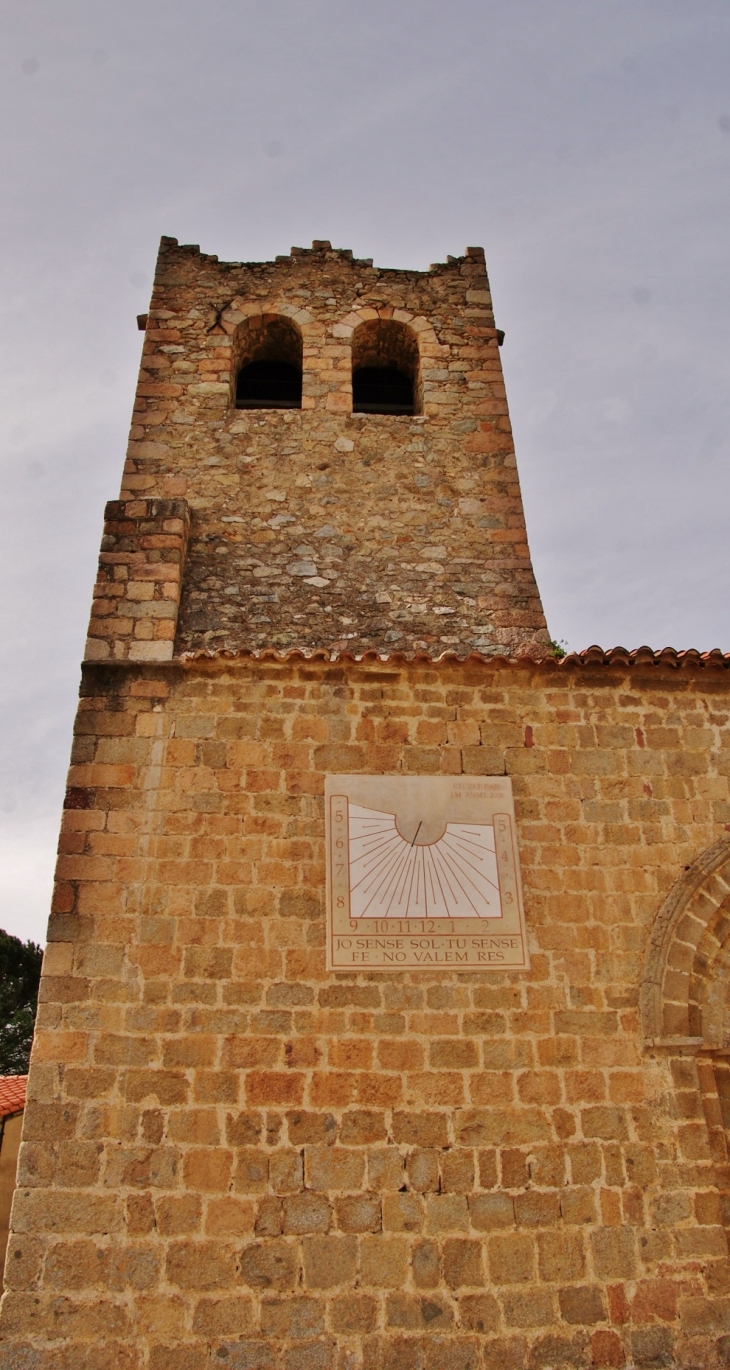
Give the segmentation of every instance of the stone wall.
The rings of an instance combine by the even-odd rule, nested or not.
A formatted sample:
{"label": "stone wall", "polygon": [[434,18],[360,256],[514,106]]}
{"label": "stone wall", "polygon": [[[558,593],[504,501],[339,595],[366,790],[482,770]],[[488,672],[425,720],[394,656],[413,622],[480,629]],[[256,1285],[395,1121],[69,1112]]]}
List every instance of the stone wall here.
{"label": "stone wall", "polygon": [[[437,656],[445,650],[544,654],[549,640],[530,560],[484,255],[480,247],[425,272],[381,270],[323,242],[268,263],[226,263],[163,238],[145,340],[122,499],[187,497],[192,510],[192,532],[175,650],[312,647],[424,651]],[[419,359],[420,414],[352,414],[352,338],[362,324],[393,321],[408,330]],[[277,316],[290,320],[304,341],[302,410],[243,410],[234,408],[236,369],[246,353],[247,330]]]}
{"label": "stone wall", "polygon": [[[36,1037],[3,1309],[3,1366],[39,1370],[204,1370],[516,1370],[520,1367],[721,1366],[728,1362],[730,1303],[723,1195],[728,1189],[725,1132],[698,1035],[646,1041],[639,1013],[646,952],[661,904],[708,847],[724,852],[730,826],[730,676],[724,663],[669,664],[646,655],[634,664],[504,662],[203,660],[85,667]],[[323,784],[325,772],[509,774],[513,780],[532,965],[529,973],[326,974],[324,948]],[[713,857],[714,904],[696,881],[694,913],[674,909],[680,958],[711,907],[717,947],[727,938],[730,889]],[[666,959],[669,997],[682,992],[671,952]]]}
{"label": "stone wall", "polygon": [[167,660],[172,659],[190,522],[189,508],[184,500],[138,499],[108,502],[105,511],[105,522],[85,653],[86,660]]}

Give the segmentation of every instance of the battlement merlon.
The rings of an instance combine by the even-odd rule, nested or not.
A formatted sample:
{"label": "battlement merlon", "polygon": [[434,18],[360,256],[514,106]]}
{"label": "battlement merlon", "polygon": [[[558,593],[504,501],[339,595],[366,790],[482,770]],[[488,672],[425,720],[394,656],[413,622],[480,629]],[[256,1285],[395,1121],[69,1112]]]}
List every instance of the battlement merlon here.
{"label": "battlement merlon", "polygon": [[[189,261],[197,258],[199,262],[214,265],[224,271],[245,268],[273,267],[290,264],[294,261],[313,257],[344,260],[354,267],[374,270],[378,274],[390,274],[396,276],[426,276],[457,269],[462,275],[486,274],[485,252],[483,247],[476,246],[467,247],[463,256],[457,257],[448,255],[444,263],[432,263],[427,272],[389,268],[374,268],[372,258],[355,258],[351,249],[333,248],[329,240],[314,240],[310,248],[293,246],[288,254],[277,255],[271,262],[221,262],[217,254],[202,253],[198,244],[180,244],[176,238],[164,236],[160,239],[156,276],[156,281],[164,262],[174,255]],[[480,274],[480,264],[483,270]]]}

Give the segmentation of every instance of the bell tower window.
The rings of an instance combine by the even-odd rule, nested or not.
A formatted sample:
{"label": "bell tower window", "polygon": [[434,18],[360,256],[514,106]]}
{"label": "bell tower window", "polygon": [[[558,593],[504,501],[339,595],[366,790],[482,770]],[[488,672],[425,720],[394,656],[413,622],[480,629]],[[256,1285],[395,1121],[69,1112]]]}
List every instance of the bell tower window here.
{"label": "bell tower window", "polygon": [[398,321],[377,319],[363,323],[354,331],[352,349],[353,413],[361,413],[399,415],[410,415],[420,412],[418,342],[412,330]]}
{"label": "bell tower window", "polygon": [[240,339],[240,358],[237,376],[235,405],[240,409],[301,409],[302,385],[302,341],[300,333],[288,319],[280,316],[263,316],[250,321]]}

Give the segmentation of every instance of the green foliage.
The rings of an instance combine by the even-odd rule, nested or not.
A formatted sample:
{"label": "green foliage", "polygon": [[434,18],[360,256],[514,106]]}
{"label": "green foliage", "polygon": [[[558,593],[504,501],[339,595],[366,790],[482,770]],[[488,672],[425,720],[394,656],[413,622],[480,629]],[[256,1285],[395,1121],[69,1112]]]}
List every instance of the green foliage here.
{"label": "green foliage", "polygon": [[27,1073],[34,1026],[43,951],[39,946],[30,941],[25,943],[0,929],[0,1075],[21,1075]]}
{"label": "green foliage", "polygon": [[562,660],[567,654],[567,647],[568,645],[566,640],[551,640],[552,655],[557,660]]}

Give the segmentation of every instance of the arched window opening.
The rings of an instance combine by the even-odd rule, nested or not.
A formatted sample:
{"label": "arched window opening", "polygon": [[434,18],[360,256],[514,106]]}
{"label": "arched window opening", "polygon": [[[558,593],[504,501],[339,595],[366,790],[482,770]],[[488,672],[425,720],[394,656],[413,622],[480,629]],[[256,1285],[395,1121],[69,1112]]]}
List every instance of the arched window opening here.
{"label": "arched window opening", "polygon": [[264,315],[250,321],[241,338],[241,351],[236,384],[236,407],[242,409],[301,409],[302,385],[302,339],[296,327],[285,317]]}
{"label": "arched window opening", "polygon": [[301,370],[291,363],[262,359],[250,363],[243,367],[238,375],[236,401],[236,408],[301,408],[302,377]]}
{"label": "arched window opening", "polygon": [[362,367],[353,373],[353,412],[378,413],[412,414],[414,410],[413,381],[394,367]]}
{"label": "arched window opening", "polygon": [[418,343],[415,334],[404,324],[391,320],[375,320],[362,323],[353,334],[352,357],[353,413],[407,415],[420,412]]}

